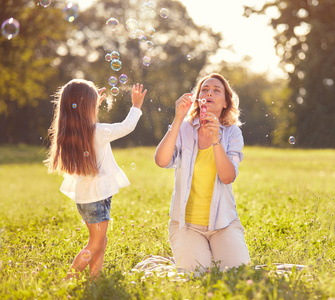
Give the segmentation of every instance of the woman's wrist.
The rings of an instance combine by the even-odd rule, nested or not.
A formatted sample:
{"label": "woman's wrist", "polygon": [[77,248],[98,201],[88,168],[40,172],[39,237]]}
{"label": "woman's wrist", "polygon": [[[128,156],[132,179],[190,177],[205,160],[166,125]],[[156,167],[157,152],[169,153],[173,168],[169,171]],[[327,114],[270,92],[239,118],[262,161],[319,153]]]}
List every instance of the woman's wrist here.
{"label": "woman's wrist", "polygon": [[212,146],[219,145],[221,142],[221,137],[220,139],[218,135],[217,137],[212,137],[212,143],[211,141]]}
{"label": "woman's wrist", "polygon": [[181,125],[182,121],[181,119],[181,121],[175,118],[171,124],[167,126],[168,131],[171,131],[177,129],[178,132]]}
{"label": "woman's wrist", "polygon": [[181,118],[175,117],[171,125],[180,127],[181,123],[182,125],[183,119],[184,118]]}

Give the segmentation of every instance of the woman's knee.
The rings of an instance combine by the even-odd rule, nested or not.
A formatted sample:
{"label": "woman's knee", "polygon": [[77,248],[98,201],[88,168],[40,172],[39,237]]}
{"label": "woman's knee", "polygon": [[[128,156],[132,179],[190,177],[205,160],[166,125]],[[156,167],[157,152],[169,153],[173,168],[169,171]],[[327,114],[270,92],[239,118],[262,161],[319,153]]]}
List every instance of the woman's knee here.
{"label": "woman's knee", "polygon": [[178,268],[183,270],[192,271],[196,270],[198,268],[208,268],[211,263],[211,253],[207,239],[199,233],[187,228],[186,227],[180,230],[178,225],[174,224],[172,227],[170,223],[169,232],[169,239],[174,257]]}

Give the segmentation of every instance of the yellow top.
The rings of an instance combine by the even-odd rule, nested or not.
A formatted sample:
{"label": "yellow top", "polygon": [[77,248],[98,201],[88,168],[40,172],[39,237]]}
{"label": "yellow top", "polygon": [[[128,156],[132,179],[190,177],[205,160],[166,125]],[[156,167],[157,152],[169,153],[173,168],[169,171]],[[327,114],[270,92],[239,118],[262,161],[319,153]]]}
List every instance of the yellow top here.
{"label": "yellow top", "polygon": [[212,146],[208,148],[201,151],[199,148],[195,163],[190,193],[186,209],[185,222],[199,225],[208,226],[209,224],[209,218],[211,202],[214,187],[215,179],[217,172],[215,163],[213,147]]}

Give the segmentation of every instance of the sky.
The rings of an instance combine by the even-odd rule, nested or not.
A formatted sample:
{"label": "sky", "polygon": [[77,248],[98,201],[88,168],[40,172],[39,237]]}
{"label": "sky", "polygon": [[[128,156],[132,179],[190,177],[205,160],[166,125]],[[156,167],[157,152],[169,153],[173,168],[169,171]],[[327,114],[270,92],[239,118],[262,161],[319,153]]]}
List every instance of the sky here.
{"label": "sky", "polygon": [[[243,5],[261,5],[267,0],[179,0],[186,8],[190,16],[196,24],[212,28],[214,32],[221,32],[224,40],[224,46],[231,44],[236,53],[234,55],[229,51],[220,51],[218,56],[229,62],[235,62],[239,61],[245,56],[249,56],[252,60],[248,66],[255,72],[263,73],[267,72],[270,78],[285,77],[284,72],[278,67],[279,59],[275,52],[274,43],[274,31],[269,25],[269,17],[254,15],[248,18],[243,17]],[[79,7],[83,9],[93,0],[78,0]]]}
{"label": "sky", "polygon": [[225,51],[220,54],[226,57],[228,61],[239,61],[245,55],[252,57],[251,67],[254,72],[269,72],[271,77],[283,77],[284,74],[278,66],[280,60],[276,54],[274,44],[274,32],[271,26],[269,26],[269,18],[266,16],[252,16],[248,18],[243,17],[243,5],[261,5],[267,1],[261,0],[207,0],[203,1],[193,0],[180,0],[187,9],[188,12],[196,24],[203,25],[212,28],[214,32],[221,32],[226,43],[232,45],[236,53],[234,56]]}

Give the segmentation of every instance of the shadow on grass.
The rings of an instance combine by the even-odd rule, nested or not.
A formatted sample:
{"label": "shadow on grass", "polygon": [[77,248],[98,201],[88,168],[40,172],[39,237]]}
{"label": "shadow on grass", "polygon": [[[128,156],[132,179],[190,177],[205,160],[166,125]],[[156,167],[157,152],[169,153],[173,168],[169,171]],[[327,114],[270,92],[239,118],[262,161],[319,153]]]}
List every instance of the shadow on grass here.
{"label": "shadow on grass", "polygon": [[23,164],[38,163],[42,163],[46,156],[47,149],[42,146],[33,146],[21,144],[16,145],[4,145],[0,146],[0,165],[9,164]]}
{"label": "shadow on grass", "polygon": [[213,267],[208,274],[203,274],[201,281],[204,288],[205,294],[208,298],[214,297],[216,299],[224,299],[232,296],[241,297],[241,299],[299,299],[303,300],[308,299],[318,299],[325,296],[317,286],[315,278],[307,269],[302,271],[293,268],[291,272],[284,273],[277,273],[275,265],[267,269],[257,269],[245,265],[238,268],[233,268],[225,272],[221,272],[218,268]]}
{"label": "shadow on grass", "polygon": [[[80,299],[89,299],[87,300],[100,299],[123,300],[132,298],[128,291],[129,289],[127,282],[127,278],[123,275],[121,271],[118,271],[114,269],[113,270],[109,270],[108,274],[104,274],[94,282],[91,282],[91,280],[87,280],[83,285],[84,290],[79,292],[80,296]],[[81,287],[78,288],[81,289]]]}

